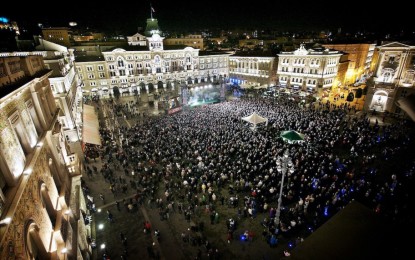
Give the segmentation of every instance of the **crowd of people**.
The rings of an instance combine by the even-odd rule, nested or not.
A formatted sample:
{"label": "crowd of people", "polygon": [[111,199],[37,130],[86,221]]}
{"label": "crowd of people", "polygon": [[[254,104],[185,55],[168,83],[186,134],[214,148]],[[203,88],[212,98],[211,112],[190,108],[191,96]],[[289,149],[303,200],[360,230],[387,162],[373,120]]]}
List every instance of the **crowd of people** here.
{"label": "crowd of people", "polygon": [[[101,129],[102,140],[101,157],[104,162],[101,173],[113,188],[112,192],[134,190],[145,206],[159,210],[161,219],[169,219],[169,214],[180,213],[190,223],[204,211],[211,216],[211,225],[217,224],[221,214],[217,206],[227,203],[239,218],[256,218],[257,213],[267,213],[267,217],[256,222],[263,227],[262,237],[272,247],[278,246],[278,236],[290,237],[299,242],[353,200],[358,200],[380,214],[384,214],[395,221],[403,221],[409,208],[407,196],[415,161],[404,161],[392,172],[384,164],[407,154],[414,141],[411,122],[400,120],[388,125],[371,124],[368,115],[363,113],[352,115],[349,107],[334,107],[323,104],[307,107],[300,106],[295,102],[285,99],[242,98],[237,100],[205,106],[163,117],[150,117],[130,127],[124,127],[111,131],[111,126]],[[294,166],[294,172],[288,174],[284,183],[280,221],[276,224],[276,203],[281,183],[281,174],[277,168],[277,162],[287,150]],[[259,127],[254,131],[241,118],[255,112],[268,119],[268,125]],[[298,143],[287,143],[278,135],[285,130],[295,130],[306,135],[306,141]],[[234,238],[235,225],[227,223],[227,232],[223,235],[230,244]],[[218,259],[218,250],[208,241],[201,241],[200,245],[210,245],[206,253]],[[114,172],[122,168],[130,181],[129,186],[124,176],[117,177]],[[127,107],[123,106],[109,105],[115,115]],[[246,238],[252,238],[247,230]]]}

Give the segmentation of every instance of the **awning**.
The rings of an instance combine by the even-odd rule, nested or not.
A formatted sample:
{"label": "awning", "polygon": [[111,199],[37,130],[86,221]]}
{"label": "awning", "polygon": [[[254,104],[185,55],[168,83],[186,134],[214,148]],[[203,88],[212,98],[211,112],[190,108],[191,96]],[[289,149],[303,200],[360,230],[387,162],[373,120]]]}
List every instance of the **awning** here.
{"label": "awning", "polygon": [[93,92],[97,92],[98,91],[97,88],[92,88],[91,91]]}
{"label": "awning", "polygon": [[97,145],[101,145],[101,140],[99,132],[99,124],[97,115],[96,115],[94,107],[89,105],[84,105],[83,108],[83,142]]}
{"label": "awning", "polygon": [[108,91],[108,87],[102,87],[103,92],[104,91]]}

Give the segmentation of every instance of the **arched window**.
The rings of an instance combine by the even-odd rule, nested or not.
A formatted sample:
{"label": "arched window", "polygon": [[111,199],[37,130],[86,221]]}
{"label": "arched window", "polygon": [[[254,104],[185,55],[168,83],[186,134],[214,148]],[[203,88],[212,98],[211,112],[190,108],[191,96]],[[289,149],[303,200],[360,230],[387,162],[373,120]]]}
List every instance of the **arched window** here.
{"label": "arched window", "polygon": [[26,257],[25,259],[35,260],[48,259],[50,258],[45,248],[40,236],[39,231],[40,230],[38,226],[31,220],[25,225],[24,242],[25,240]]}
{"label": "arched window", "polygon": [[404,80],[404,83],[412,83],[414,79],[414,73],[415,71],[413,70],[410,70],[406,71],[406,72]]}
{"label": "arched window", "polygon": [[384,82],[392,82],[394,74],[394,70],[390,68],[386,68],[382,70],[381,80]]}
{"label": "arched window", "polygon": [[52,201],[49,194],[48,189],[45,183],[41,181],[40,186],[40,196],[43,207],[47,212],[53,224],[55,222],[56,218],[56,211]]}
{"label": "arched window", "polygon": [[118,58],[117,63],[119,68],[120,67],[124,67],[124,62],[122,58]]}

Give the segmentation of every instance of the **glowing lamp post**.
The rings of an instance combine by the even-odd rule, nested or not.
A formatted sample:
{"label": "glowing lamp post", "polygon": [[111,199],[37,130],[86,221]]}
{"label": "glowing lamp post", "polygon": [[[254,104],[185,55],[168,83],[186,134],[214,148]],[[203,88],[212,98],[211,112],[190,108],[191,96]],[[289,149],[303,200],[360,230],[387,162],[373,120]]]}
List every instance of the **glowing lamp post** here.
{"label": "glowing lamp post", "polygon": [[279,195],[278,202],[275,219],[274,220],[274,224],[275,224],[277,229],[278,229],[280,222],[281,207],[282,201],[282,195],[284,184],[285,175],[289,172],[290,176],[294,171],[292,160],[289,156],[289,153],[288,148],[284,153],[283,157],[278,157],[278,159],[276,163],[277,165],[277,169],[278,173],[282,173],[282,177],[281,182]]}

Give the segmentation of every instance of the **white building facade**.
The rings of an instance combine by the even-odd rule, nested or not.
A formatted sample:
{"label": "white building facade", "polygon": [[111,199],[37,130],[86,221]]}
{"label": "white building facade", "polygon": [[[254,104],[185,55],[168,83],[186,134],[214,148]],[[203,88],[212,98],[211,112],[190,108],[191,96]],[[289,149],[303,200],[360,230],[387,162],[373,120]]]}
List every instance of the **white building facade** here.
{"label": "white building facade", "polygon": [[277,61],[276,57],[260,57],[238,56],[230,56],[229,61],[229,83],[237,84],[243,87],[251,87],[272,86],[276,84]]}
{"label": "white building facade", "polygon": [[400,112],[396,106],[396,102],[399,98],[403,98],[415,92],[415,46],[411,46],[397,42],[393,42],[378,47],[379,51],[379,58],[376,73],[374,76],[374,86],[368,89],[368,93],[365,104],[365,107],[370,110],[374,110],[380,112]]}
{"label": "white building facade", "polygon": [[291,88],[294,90],[299,90],[311,92],[317,92],[318,88],[327,89],[331,88],[338,71],[340,56],[341,58],[342,53],[338,51],[321,48],[305,49],[304,45],[301,45],[300,48],[293,52],[283,52],[278,55],[278,67],[277,74],[280,86]]}
{"label": "white building facade", "polygon": [[89,61],[85,62],[77,61],[75,66],[84,85],[84,91],[99,95],[103,97],[108,97],[113,94],[114,88],[118,88],[122,95],[131,95],[138,94],[143,91],[150,93],[157,92],[162,89],[170,88],[174,89],[179,84],[195,85],[205,82],[214,82],[228,75],[229,53],[206,55],[200,54],[198,49],[187,47],[183,49],[165,50],[163,44],[163,38],[154,33],[151,37],[147,37],[147,45],[150,49],[143,51],[139,50],[135,51],[129,51],[119,48],[102,53],[104,61]]}
{"label": "white building facade", "polygon": [[145,36],[140,34],[141,33],[137,33],[131,36],[127,36],[128,45],[135,46],[146,46],[147,42],[147,41]]}

